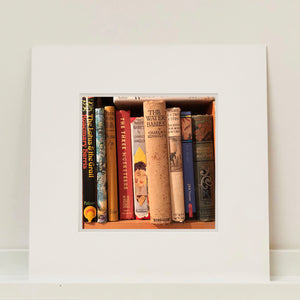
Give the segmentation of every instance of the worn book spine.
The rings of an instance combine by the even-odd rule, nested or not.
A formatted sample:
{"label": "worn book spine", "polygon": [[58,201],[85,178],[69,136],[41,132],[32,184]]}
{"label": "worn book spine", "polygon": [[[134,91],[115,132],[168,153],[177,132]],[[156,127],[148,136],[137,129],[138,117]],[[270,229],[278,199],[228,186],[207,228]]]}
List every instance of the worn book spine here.
{"label": "worn book spine", "polygon": [[192,116],[193,132],[193,141],[194,163],[195,191],[197,210],[197,218],[201,221],[215,221],[215,174],[214,153],[213,120],[212,115],[196,115]]}
{"label": "worn book spine", "polygon": [[83,222],[96,222],[97,218],[96,207],[97,209],[96,190],[96,173],[95,140],[95,117],[94,113],[95,103],[93,97],[82,97],[82,190],[83,212]]}
{"label": "worn book spine", "polygon": [[143,103],[145,135],[146,153],[147,166],[148,184],[148,191],[150,211],[150,219],[152,224],[167,224],[171,222],[171,212],[170,189],[169,170],[168,147],[167,130],[166,107],[166,102],[158,100],[156,101],[146,101]]}
{"label": "worn book spine", "polygon": [[194,182],[194,178],[193,155],[192,130],[192,119],[190,111],[182,111],[181,114],[181,123],[182,145],[183,168],[184,190],[185,212],[186,219],[197,219],[196,212],[195,191]]}
{"label": "worn book spine", "polygon": [[175,222],[183,222],[185,219],[184,192],[183,176],[182,159],[181,131],[180,117],[180,113],[181,109],[177,107],[167,109],[167,117],[168,139],[169,161],[169,168],[171,200],[172,216],[172,220]]}
{"label": "worn book spine", "polygon": [[118,221],[118,191],[117,168],[116,143],[115,108],[114,106],[105,106],[104,111],[105,109],[105,121],[106,141],[106,145],[107,179],[107,183],[108,205],[108,221]]}
{"label": "worn book spine", "polygon": [[116,120],[117,142],[118,171],[119,193],[119,202],[120,220],[125,220],[134,219],[133,189],[132,174],[132,167],[131,146],[130,123],[130,111],[121,110],[116,112]]}
{"label": "worn book spine", "polygon": [[106,155],[105,132],[104,109],[105,108],[95,108],[96,136],[96,154],[97,176],[97,222],[102,223],[107,222],[107,197],[106,174]]}
{"label": "worn book spine", "polygon": [[131,137],[132,155],[133,177],[134,205],[135,218],[139,220],[144,219],[150,219],[148,199],[147,179],[146,170],[147,166],[146,159],[145,140],[144,123],[144,117],[138,117],[136,118],[131,118]]}

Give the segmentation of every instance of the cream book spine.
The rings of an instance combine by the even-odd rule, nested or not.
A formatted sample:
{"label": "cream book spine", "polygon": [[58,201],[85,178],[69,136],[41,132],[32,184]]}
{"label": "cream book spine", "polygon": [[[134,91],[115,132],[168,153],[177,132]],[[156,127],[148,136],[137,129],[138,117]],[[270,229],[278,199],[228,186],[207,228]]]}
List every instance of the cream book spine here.
{"label": "cream book spine", "polygon": [[148,201],[147,174],[147,168],[145,144],[144,117],[131,117],[131,134],[132,156],[133,178],[134,204],[134,211],[136,219],[150,219]]}
{"label": "cream book spine", "polygon": [[177,107],[167,109],[168,141],[169,158],[170,186],[171,199],[172,217],[173,222],[184,222],[185,218],[184,193],[183,173],[182,156],[181,131],[180,115],[181,109]]}

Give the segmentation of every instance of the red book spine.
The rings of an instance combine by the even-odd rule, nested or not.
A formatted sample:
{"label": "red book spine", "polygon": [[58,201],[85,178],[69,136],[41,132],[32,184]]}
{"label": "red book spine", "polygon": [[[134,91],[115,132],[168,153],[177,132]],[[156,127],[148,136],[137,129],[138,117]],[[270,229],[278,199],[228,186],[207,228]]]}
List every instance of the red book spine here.
{"label": "red book spine", "polygon": [[130,111],[119,110],[121,111],[116,111],[116,122],[117,144],[118,171],[119,195],[119,200],[120,220],[129,220],[134,219],[134,213],[133,190],[132,169],[131,144],[130,121]]}

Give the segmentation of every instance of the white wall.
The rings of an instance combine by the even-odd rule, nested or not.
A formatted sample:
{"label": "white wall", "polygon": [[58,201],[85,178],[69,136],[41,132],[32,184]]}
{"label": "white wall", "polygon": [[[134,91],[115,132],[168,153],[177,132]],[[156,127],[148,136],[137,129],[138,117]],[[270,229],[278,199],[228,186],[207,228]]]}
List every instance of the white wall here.
{"label": "white wall", "polygon": [[0,60],[1,116],[1,152],[2,164],[0,176],[1,205],[0,214],[0,248],[28,248],[29,171],[30,107],[30,50],[33,45],[59,44],[63,45],[94,44],[184,44],[207,43],[265,43],[268,47],[269,121],[270,206],[271,249],[285,248],[290,249],[300,248],[300,197],[298,193],[298,171],[300,167],[298,128],[299,124],[300,101],[298,91],[300,72],[300,44],[299,40],[300,28],[300,0],[284,0],[273,1],[263,0],[185,0],[181,1],[171,0],[150,1],[140,0],[115,1],[89,0],[21,0],[1,2],[0,13],[0,41],[1,45]]}

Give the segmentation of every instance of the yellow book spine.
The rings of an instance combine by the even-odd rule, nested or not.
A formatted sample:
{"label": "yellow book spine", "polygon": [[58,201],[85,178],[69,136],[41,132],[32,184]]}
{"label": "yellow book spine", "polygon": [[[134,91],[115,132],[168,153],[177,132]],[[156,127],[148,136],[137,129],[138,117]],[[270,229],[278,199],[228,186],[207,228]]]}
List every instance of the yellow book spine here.
{"label": "yellow book spine", "polygon": [[106,141],[106,147],[107,179],[108,205],[108,221],[118,221],[118,194],[117,171],[117,166],[116,145],[116,141],[115,118],[115,106],[107,106],[104,108],[105,112],[105,119]]}

